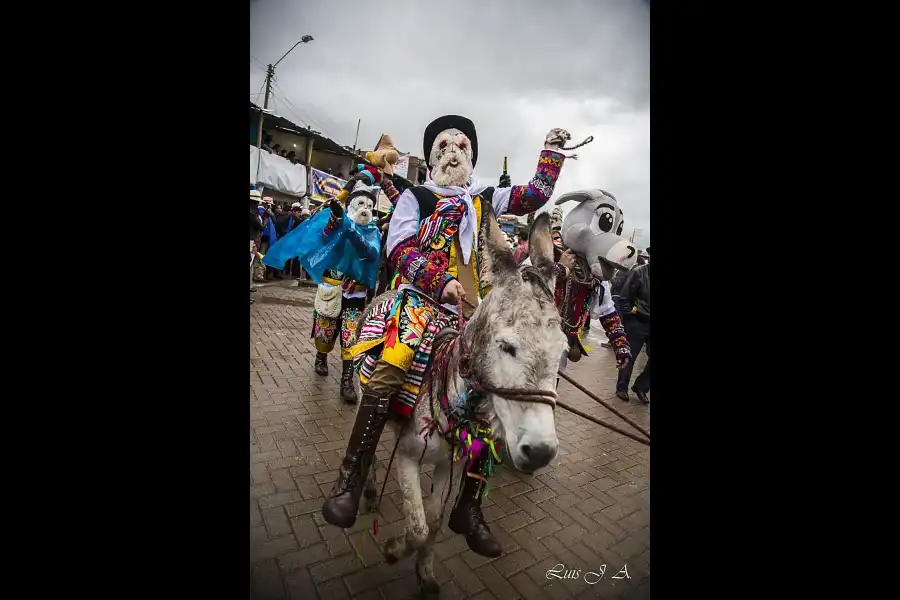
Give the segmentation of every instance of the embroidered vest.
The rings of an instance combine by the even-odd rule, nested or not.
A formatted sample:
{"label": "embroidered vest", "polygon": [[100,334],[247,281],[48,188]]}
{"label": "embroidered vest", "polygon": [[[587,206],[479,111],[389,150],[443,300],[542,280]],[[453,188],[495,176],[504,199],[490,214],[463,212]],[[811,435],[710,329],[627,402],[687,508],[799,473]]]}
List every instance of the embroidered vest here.
{"label": "embroidered vest", "polygon": [[[419,203],[419,227],[417,235],[419,248],[424,257],[432,263],[445,265],[449,273],[461,281],[466,288],[466,280],[472,280],[479,297],[483,298],[490,290],[490,286],[484,283],[481,278],[482,256],[481,240],[478,234],[481,222],[483,201],[489,206],[495,188],[487,188],[480,194],[473,197],[473,205],[475,209],[475,229],[470,262],[468,266],[463,263],[458,244],[453,242],[458,233],[462,215],[461,211],[449,209],[441,203],[442,198],[426,188],[421,186],[410,188]],[[466,273],[460,274],[460,268],[471,269],[471,277]],[[408,283],[401,276],[399,283]]]}

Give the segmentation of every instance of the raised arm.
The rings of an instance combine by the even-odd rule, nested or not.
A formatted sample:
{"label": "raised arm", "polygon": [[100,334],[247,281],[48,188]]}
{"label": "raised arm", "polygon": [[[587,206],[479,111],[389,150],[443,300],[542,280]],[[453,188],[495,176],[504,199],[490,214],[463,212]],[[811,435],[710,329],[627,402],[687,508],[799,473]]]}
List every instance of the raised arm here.
{"label": "raised arm", "polygon": [[528,214],[539,210],[551,197],[562,166],[566,156],[558,151],[571,136],[564,129],[553,129],[546,135],[544,149],[541,153],[535,175],[528,184],[509,187],[495,188],[492,202],[496,217],[508,213],[519,216]]}
{"label": "raised arm", "polygon": [[418,204],[412,191],[408,189],[398,199],[391,218],[386,248],[389,265],[394,272],[398,272],[408,281],[422,291],[436,299],[440,299],[444,288],[448,282],[454,279],[447,271],[447,265],[433,263],[419,251],[417,239],[419,221]]}
{"label": "raised arm", "polygon": [[496,216],[508,213],[521,216],[534,212],[540,209],[551,197],[563,163],[565,159],[565,155],[549,150],[545,150],[541,152],[536,172],[531,181],[527,184],[495,189],[492,202]]}

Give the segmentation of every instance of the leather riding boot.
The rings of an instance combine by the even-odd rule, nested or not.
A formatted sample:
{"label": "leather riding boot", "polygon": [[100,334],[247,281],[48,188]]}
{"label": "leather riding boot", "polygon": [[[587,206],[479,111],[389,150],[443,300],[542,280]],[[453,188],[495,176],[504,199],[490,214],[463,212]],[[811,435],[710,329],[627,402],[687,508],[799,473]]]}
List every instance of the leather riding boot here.
{"label": "leather riding boot", "polygon": [[353,384],[353,360],[342,360],[342,369],[340,389],[340,396],[343,401],[352,404],[356,404],[358,400],[356,391]]}
{"label": "leather riding boot", "polygon": [[345,456],[339,468],[338,477],[331,492],[322,507],[323,516],[327,523],[343,528],[352,527],[357,517],[360,497],[371,466],[374,460],[377,445],[388,417],[388,398],[369,393],[365,390],[356,417],[354,427],[350,436]]}
{"label": "leather riding boot", "polygon": [[327,354],[319,352],[317,352],[314,365],[314,370],[316,374],[323,376],[328,376]]}
{"label": "leather riding boot", "polygon": [[[493,535],[485,522],[481,509],[481,504],[484,488],[484,484],[479,480],[469,476],[464,470],[462,477],[461,491],[449,520],[449,526],[452,531],[458,534],[465,535],[468,546],[475,553],[488,557],[499,557],[502,553],[502,547]],[[471,472],[480,474],[483,460],[477,460]]]}

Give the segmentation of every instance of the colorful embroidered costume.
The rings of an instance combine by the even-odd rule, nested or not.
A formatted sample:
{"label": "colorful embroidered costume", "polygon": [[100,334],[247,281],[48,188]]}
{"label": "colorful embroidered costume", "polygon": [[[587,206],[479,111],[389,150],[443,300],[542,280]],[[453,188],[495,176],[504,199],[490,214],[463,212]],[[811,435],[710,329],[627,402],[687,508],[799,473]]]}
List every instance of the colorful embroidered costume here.
{"label": "colorful embroidered costume", "polygon": [[[579,258],[573,268],[569,269],[558,263],[554,264],[556,271],[555,303],[562,319],[562,329],[569,341],[570,352],[561,359],[560,370],[565,370],[569,358],[576,362],[588,354],[581,342],[584,326],[589,316],[600,321],[615,352],[617,357],[630,357],[630,349],[623,325],[612,298],[609,282],[603,282],[592,276],[584,260]],[[555,247],[559,254],[565,251],[559,232],[554,231],[551,235]]]}
{"label": "colorful embroidered costume", "polygon": [[[557,270],[555,294],[556,304],[562,318],[562,328],[568,339],[570,348],[568,357],[575,361],[579,360],[582,355],[587,356],[587,352],[581,342],[583,329],[589,315],[601,323],[618,358],[623,357],[630,357],[630,349],[620,317],[613,302],[608,282],[602,282],[590,276],[585,277],[585,270],[578,265],[569,270],[557,263],[555,266]],[[564,356],[560,369],[564,370],[568,359]]]}
{"label": "colorful embroidered costume", "polygon": [[[624,225],[624,214],[614,195],[599,189],[568,192],[556,199],[560,234],[553,236],[557,256],[568,250],[575,254],[575,263],[570,270],[558,263],[555,294],[557,306],[563,319],[562,329],[569,339],[570,349],[561,359],[560,370],[564,370],[568,360],[577,361],[586,353],[580,339],[587,318],[599,320],[614,350],[619,368],[626,366],[632,358],[627,336],[610,290],[610,281],[616,268],[628,270],[637,260],[636,249],[629,240],[621,236]],[[560,205],[568,202],[576,203],[563,219]]]}
{"label": "colorful embroidered costume", "polygon": [[[473,122],[454,115],[438,118],[426,128],[423,145],[430,169],[425,185],[406,189],[397,200],[391,218],[386,247],[389,267],[398,274],[396,289],[377,297],[360,328],[357,343],[351,350],[359,369],[363,397],[335,485],[321,509],[326,522],[345,528],[355,523],[361,490],[388,414],[401,418],[410,417],[420,392],[436,334],[446,327],[459,329],[459,310],[467,318],[474,310],[465,305],[441,304],[445,289],[452,282],[455,295],[461,287],[470,302],[482,297],[490,290],[481,279],[482,254],[478,234],[483,210],[492,210],[497,217],[506,213],[525,215],[542,207],[550,198],[566,156],[552,149],[542,151],[535,175],[527,185],[502,188],[488,187],[471,179],[479,148]],[[470,453],[459,496],[450,518],[450,529],[465,536],[471,550],[486,556],[498,556],[503,551],[484,521],[480,507],[492,461],[485,449],[492,446],[492,433],[471,420],[463,419],[455,436]],[[558,148],[571,136],[562,130],[552,130],[545,141],[545,148]]]}
{"label": "colorful embroidered costume", "polygon": [[[328,374],[327,357],[340,336],[342,357],[341,398],[348,402],[356,402],[356,394],[352,384],[352,362],[349,350],[355,341],[357,329],[369,289],[374,289],[377,281],[381,232],[373,220],[373,210],[377,195],[362,181],[374,182],[378,175],[360,165],[354,175],[350,177],[336,199],[277,242],[263,261],[274,267],[280,267],[288,260],[295,257],[319,287],[316,297],[311,335],[316,345],[315,373],[323,376]],[[346,213],[341,203],[346,203]]]}
{"label": "colorful embroidered costume", "polygon": [[[421,386],[421,376],[430,357],[432,337],[443,327],[457,327],[457,306],[440,306],[438,301],[447,282],[455,279],[463,284],[469,298],[483,297],[488,291],[480,279],[481,253],[477,247],[477,228],[471,229],[471,255],[467,265],[460,240],[460,225],[469,205],[460,198],[443,196],[424,185],[406,190],[397,202],[388,235],[389,266],[399,275],[399,293],[374,308],[359,334],[359,341],[351,351],[360,363],[360,383],[366,385],[380,361],[394,367],[404,373],[399,390],[392,395],[391,410],[403,416],[410,416]],[[471,197],[475,223],[480,223],[484,200],[492,203],[495,216],[507,213],[523,215],[538,209],[549,199],[565,157],[559,153],[545,150],[541,154],[536,173],[530,184],[496,189],[475,184],[469,188],[479,189]],[[464,314],[473,312],[469,307],[463,307]],[[429,215],[420,221],[419,214]]]}

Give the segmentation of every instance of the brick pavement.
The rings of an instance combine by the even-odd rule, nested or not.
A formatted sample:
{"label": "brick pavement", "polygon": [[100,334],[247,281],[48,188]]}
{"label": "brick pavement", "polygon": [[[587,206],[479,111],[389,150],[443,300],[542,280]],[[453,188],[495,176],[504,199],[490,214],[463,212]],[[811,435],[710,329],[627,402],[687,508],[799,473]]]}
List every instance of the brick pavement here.
{"label": "brick pavement", "polygon": [[[314,289],[279,286],[261,286],[251,307],[250,471],[250,584],[255,599],[392,600],[415,596],[416,584],[413,556],[390,566],[384,562],[379,547],[400,528],[402,516],[396,482],[390,474],[382,504],[378,540],[372,536],[369,516],[361,517],[354,528],[346,532],[323,522],[319,508],[333,481],[353,422],[353,409],[338,401],[339,363],[336,352],[330,357],[328,378],[313,374],[314,349],[310,337]],[[440,598],[489,600],[590,598],[649,598],[650,567],[649,502],[649,448],[559,409],[556,416],[561,449],[553,466],[532,477],[501,467],[494,478],[483,510],[492,530],[504,546],[504,556],[488,560],[469,551],[463,538],[444,529],[437,539],[435,569],[442,585]],[[589,358],[569,367],[570,375],[605,399],[613,397],[615,368],[611,352],[600,347],[601,340],[592,333],[586,344],[594,348]],[[584,411],[620,425],[622,421],[563,381],[559,389],[562,400]],[[547,580],[546,572],[561,562],[568,570],[595,571],[607,564],[606,576],[593,586],[582,580]],[[387,431],[379,446],[379,487],[394,440]],[[622,410],[649,429],[649,410],[634,400]],[[631,579],[610,579],[625,564]],[[645,361],[642,356],[635,370],[635,377]],[[422,477],[426,493],[431,479]]]}

